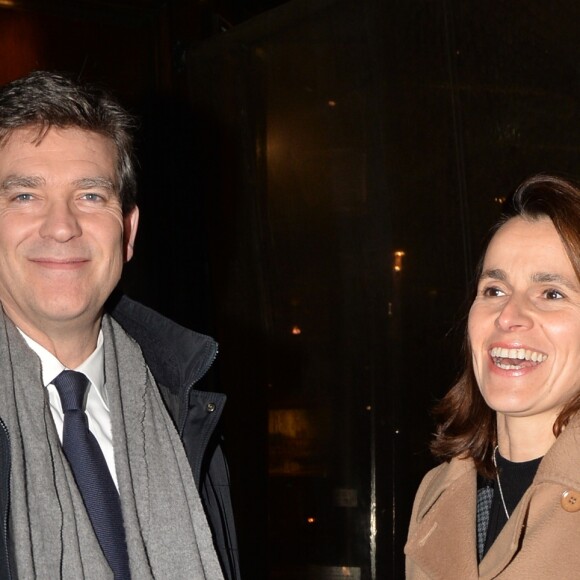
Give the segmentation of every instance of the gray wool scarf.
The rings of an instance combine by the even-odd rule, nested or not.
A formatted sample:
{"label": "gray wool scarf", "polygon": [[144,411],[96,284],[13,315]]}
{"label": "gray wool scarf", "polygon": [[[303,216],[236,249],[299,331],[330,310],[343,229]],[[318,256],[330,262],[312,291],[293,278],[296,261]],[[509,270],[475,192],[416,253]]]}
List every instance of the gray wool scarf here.
{"label": "gray wool scarf", "polygon": [[[211,534],[181,441],[160,397],[157,387],[138,346],[111,318],[105,315],[102,325],[104,336],[106,382],[111,416],[115,460],[133,580],[222,580],[223,576],[214,548]],[[10,432],[11,466],[11,526],[17,578],[56,580],[112,580],[113,575],[102,553],[60,444],[49,407],[46,391],[42,384],[40,361],[27,345],[14,325],[0,311],[0,416]]]}

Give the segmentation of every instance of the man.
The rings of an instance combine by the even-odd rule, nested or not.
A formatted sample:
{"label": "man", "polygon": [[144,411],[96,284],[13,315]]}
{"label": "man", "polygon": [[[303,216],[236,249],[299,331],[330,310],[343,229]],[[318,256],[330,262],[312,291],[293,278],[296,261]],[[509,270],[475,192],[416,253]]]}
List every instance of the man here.
{"label": "man", "polygon": [[209,579],[239,579],[235,534],[229,496],[227,470],[215,431],[224,403],[224,395],[197,391],[194,386],[213,362],[218,350],[213,340],[180,327],[144,306],[114,294],[125,261],[132,257],[138,222],[130,117],[109,95],[56,74],[39,71],[0,88],[0,387],[0,577],[4,579]]}

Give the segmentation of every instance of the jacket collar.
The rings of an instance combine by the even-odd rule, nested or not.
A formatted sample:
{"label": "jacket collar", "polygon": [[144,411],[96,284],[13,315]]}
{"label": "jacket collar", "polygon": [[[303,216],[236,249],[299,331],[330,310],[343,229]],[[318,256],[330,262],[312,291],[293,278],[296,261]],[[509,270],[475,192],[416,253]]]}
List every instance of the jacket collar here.
{"label": "jacket collar", "polygon": [[163,384],[176,395],[187,390],[204,376],[215,360],[218,350],[218,345],[211,337],[191,331],[166,318],[153,310],[123,295],[114,294],[107,304],[107,311],[141,347],[145,359],[157,382]]}

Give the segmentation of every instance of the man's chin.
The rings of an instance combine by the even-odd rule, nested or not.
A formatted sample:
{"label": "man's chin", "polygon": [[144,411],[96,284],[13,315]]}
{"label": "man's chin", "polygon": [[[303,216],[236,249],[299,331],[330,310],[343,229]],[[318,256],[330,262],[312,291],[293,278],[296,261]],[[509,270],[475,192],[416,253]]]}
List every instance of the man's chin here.
{"label": "man's chin", "polygon": [[68,328],[72,325],[80,325],[84,324],[91,325],[92,320],[96,320],[101,316],[102,309],[98,309],[94,307],[89,303],[79,301],[75,303],[64,300],[47,304],[38,304],[36,308],[28,312],[12,312],[7,309],[7,314],[17,326],[20,326],[19,320],[24,325],[41,330],[44,329],[48,330],[52,329],[57,330],[61,327]]}

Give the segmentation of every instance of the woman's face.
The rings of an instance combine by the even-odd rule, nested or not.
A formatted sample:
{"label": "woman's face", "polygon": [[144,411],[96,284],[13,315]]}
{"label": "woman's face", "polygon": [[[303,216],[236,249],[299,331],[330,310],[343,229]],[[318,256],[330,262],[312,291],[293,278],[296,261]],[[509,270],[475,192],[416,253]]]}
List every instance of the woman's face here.
{"label": "woman's face", "polygon": [[470,310],[468,325],[475,375],[483,397],[490,407],[500,413],[511,416],[555,418],[565,403],[580,390],[580,285],[563,245],[550,219],[546,218],[530,221],[517,217],[506,222],[493,237],[486,253],[476,298]]}

